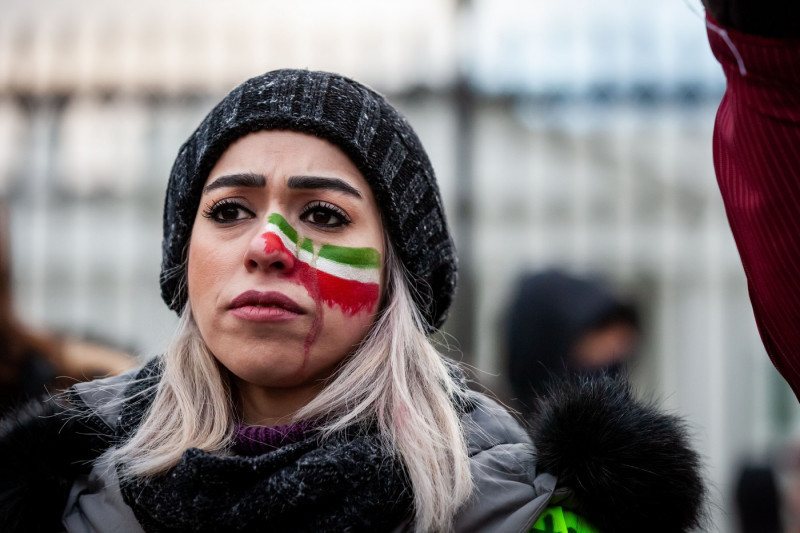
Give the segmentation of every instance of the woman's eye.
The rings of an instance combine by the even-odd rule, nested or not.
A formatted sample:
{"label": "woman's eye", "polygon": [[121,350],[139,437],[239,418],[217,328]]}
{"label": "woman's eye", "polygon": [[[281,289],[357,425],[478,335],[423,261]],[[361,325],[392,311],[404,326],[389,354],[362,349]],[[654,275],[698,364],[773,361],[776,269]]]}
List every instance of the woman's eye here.
{"label": "woman's eye", "polygon": [[301,220],[322,228],[334,228],[346,225],[350,223],[350,219],[343,210],[334,205],[323,202],[316,202],[306,207],[301,216]]}
{"label": "woman's eye", "polygon": [[252,212],[237,202],[229,200],[223,200],[212,205],[204,212],[204,216],[217,222],[223,223],[232,222],[249,218],[253,216]]}
{"label": "woman's eye", "polygon": [[341,222],[340,221],[339,217],[334,213],[330,211],[321,209],[317,209],[308,213],[308,214],[306,219],[310,222],[315,224],[326,225],[335,225]]}

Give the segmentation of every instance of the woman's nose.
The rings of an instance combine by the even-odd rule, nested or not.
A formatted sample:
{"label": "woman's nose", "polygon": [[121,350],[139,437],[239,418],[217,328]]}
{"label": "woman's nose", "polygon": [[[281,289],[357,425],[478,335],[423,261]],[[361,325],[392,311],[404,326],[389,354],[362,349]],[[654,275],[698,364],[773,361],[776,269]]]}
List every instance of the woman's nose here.
{"label": "woman's nose", "polygon": [[286,243],[282,237],[273,231],[262,229],[255,234],[250,240],[245,259],[246,267],[250,270],[254,270],[259,269],[265,271],[273,270],[283,272],[289,272],[294,268],[296,260],[293,250],[286,246],[294,243]]}

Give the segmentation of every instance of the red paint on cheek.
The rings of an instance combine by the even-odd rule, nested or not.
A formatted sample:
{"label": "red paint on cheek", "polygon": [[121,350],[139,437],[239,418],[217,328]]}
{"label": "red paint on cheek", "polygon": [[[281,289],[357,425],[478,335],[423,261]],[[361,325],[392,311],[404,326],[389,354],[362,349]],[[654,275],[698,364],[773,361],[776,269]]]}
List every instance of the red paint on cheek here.
{"label": "red paint on cheek", "polygon": [[316,271],[322,300],[330,307],[339,306],[345,315],[352,316],[363,311],[372,311],[377,303],[379,296],[379,285],[374,283],[365,283],[336,277],[321,271]]}

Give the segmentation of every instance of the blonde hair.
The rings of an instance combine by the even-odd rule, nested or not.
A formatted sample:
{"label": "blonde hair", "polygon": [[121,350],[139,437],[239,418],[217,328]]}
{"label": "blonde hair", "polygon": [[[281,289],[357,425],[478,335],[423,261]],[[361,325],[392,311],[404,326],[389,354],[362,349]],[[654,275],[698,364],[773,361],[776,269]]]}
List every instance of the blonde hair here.
{"label": "blonde hair", "polygon": [[[458,508],[469,498],[473,487],[466,444],[456,405],[460,404],[464,392],[449,372],[447,363],[424,333],[424,322],[412,299],[403,268],[386,238],[386,295],[383,308],[370,332],[316,397],[293,416],[295,420],[324,418],[326,422],[321,429],[324,436],[353,424],[376,421],[385,446],[399,455],[407,469],[414,497],[414,525],[416,531],[449,531]],[[190,447],[223,452],[231,446],[236,414],[229,375],[206,346],[187,307],[183,312],[174,340],[163,357],[163,373],[152,404],[139,427],[129,440],[102,457],[108,465],[118,465],[122,478],[149,476],[164,472],[178,463],[184,451]]]}

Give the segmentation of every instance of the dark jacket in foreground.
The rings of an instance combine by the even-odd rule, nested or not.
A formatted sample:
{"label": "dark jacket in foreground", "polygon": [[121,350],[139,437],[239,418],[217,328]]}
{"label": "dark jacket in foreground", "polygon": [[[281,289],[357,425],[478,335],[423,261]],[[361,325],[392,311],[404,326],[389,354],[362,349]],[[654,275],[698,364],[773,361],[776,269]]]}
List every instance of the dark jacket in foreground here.
{"label": "dark jacket in foreground", "polygon": [[[120,400],[134,381],[135,372],[114,378],[76,385],[64,399],[33,404],[2,423],[0,439],[0,531],[134,532],[139,531],[257,531],[268,525],[270,531],[401,531],[409,527],[410,499],[402,472],[364,431],[323,443],[312,441],[297,443],[255,458],[221,457],[189,449],[180,464],[167,475],[140,487],[120,487],[115,472],[92,465],[92,461],[118,438],[134,403]],[[581,512],[605,533],[630,531],[681,532],[699,524],[705,499],[697,455],[692,451],[681,422],[633,399],[626,384],[615,380],[583,381],[564,383],[550,398],[541,402],[532,427],[538,449],[516,421],[491,399],[474,392],[463,416],[475,486],[474,495],[455,518],[454,531],[528,532],[547,505],[560,504]],[[145,373],[139,378],[158,379]]]}

